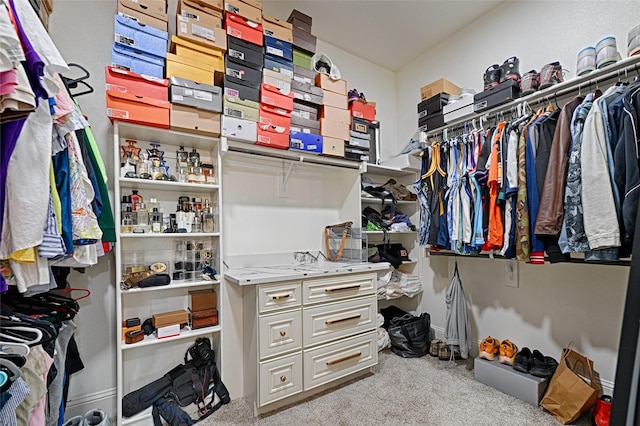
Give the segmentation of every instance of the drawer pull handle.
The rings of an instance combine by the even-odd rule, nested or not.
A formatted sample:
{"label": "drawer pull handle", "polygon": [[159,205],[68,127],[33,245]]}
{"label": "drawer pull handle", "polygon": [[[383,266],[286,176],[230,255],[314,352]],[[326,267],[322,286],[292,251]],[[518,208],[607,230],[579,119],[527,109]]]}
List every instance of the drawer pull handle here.
{"label": "drawer pull handle", "polygon": [[273,300],[279,300],[288,298],[292,295],[289,293],[286,294],[274,295],[272,297]]}
{"label": "drawer pull handle", "polygon": [[279,331],[281,332],[279,333],[281,337],[285,337],[286,335],[286,331],[282,330],[283,331]]}
{"label": "drawer pull handle", "polygon": [[337,319],[327,320],[325,322],[326,325],[330,325],[341,322],[350,320],[357,319],[361,318],[361,314],[358,314],[354,315]]}
{"label": "drawer pull handle", "polygon": [[284,383],[287,379],[286,380],[286,375],[285,377],[284,375],[280,377],[280,381]]}
{"label": "drawer pull handle", "polygon": [[325,292],[329,293],[332,292],[338,291],[351,290],[360,288],[360,284],[356,284],[356,285],[345,286],[341,287],[334,287],[325,289]]}
{"label": "drawer pull handle", "polygon": [[355,358],[360,357],[362,353],[360,351],[337,359],[326,361],[326,365],[329,366],[333,365]]}

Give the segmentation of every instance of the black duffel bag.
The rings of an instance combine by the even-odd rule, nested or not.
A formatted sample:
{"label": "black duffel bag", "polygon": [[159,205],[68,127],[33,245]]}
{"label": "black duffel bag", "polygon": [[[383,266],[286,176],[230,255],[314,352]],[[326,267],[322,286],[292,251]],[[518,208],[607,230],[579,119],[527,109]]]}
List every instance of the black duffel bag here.
{"label": "black duffel bag", "polygon": [[419,318],[409,313],[399,317],[394,317],[391,321],[388,331],[391,343],[391,350],[396,354],[405,358],[414,358],[421,357],[429,353],[430,341],[430,315],[424,312]]}

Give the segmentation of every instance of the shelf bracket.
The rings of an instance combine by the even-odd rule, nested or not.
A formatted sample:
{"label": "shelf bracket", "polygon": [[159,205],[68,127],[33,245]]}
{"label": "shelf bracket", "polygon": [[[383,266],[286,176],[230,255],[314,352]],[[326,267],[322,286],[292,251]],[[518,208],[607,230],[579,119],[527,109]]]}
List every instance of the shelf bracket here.
{"label": "shelf bracket", "polygon": [[[286,192],[286,185],[289,179],[294,167],[295,163],[293,162],[290,163],[288,168],[285,172],[285,163],[284,160],[282,164],[283,166],[283,176],[282,187]],[[300,157],[299,162],[303,162],[303,157]]]}

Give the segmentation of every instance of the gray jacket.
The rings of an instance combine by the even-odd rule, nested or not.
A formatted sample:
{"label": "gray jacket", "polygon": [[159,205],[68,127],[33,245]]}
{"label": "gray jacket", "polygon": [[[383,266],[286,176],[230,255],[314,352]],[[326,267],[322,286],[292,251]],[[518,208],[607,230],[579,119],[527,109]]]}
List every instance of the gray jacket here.
{"label": "gray jacket", "polygon": [[457,263],[456,263],[453,277],[446,295],[446,303],[447,305],[445,331],[445,343],[451,346],[452,352],[457,349],[459,350],[462,358],[467,359],[469,355],[469,350],[471,346],[471,333],[466,304],[466,299],[459,275]]}

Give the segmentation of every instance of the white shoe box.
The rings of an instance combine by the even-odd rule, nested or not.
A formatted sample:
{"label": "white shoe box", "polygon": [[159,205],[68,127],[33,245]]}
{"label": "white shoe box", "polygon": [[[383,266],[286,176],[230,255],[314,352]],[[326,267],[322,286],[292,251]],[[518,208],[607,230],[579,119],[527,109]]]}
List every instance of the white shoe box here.
{"label": "white shoe box", "polygon": [[473,104],[474,102],[474,96],[464,96],[455,102],[444,106],[443,109],[444,118],[444,122],[447,123],[451,122],[457,119],[472,115],[474,114]]}
{"label": "white shoe box", "polygon": [[408,154],[402,154],[392,158],[380,161],[380,165],[383,166],[398,169],[408,169],[421,171],[422,157],[410,153]]}
{"label": "white shoe box", "polygon": [[506,394],[513,396],[534,406],[538,406],[548,386],[551,377],[545,378],[541,378],[515,370],[512,366],[500,363],[497,358],[493,362],[478,357],[474,359],[474,374],[477,381],[494,388]]}

